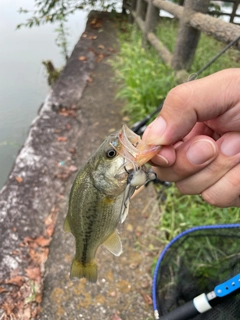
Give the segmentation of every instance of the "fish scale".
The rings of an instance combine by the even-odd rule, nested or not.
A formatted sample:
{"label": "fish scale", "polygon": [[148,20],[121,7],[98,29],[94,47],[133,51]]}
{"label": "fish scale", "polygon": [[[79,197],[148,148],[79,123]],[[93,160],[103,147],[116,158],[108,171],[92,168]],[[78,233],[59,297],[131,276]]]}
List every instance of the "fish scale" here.
{"label": "fish scale", "polygon": [[[76,253],[71,266],[71,277],[85,278],[91,282],[97,282],[97,266],[95,260],[95,255],[98,248],[102,243],[113,255],[119,256],[122,252],[122,246],[120,238],[117,231],[118,224],[123,222],[127,216],[129,205],[129,198],[137,187],[144,184],[148,180],[153,180],[153,174],[148,172],[147,168],[140,163],[142,153],[145,161],[147,152],[146,145],[141,144],[141,139],[128,129],[124,135],[123,144],[120,138],[120,132],[110,135],[90,158],[82,169],[78,173],[71,190],[70,195],[68,213],[64,223],[64,230],[72,233],[75,238]],[[125,142],[127,142],[128,151],[124,153]],[[134,150],[133,156],[129,159],[126,157]],[[157,149],[150,146],[149,149],[151,153]],[[135,155],[139,156],[135,165],[134,160]],[[135,141],[127,141],[127,133],[131,139]],[[137,151],[140,146],[141,154]],[[137,136],[137,144],[135,140]]]}

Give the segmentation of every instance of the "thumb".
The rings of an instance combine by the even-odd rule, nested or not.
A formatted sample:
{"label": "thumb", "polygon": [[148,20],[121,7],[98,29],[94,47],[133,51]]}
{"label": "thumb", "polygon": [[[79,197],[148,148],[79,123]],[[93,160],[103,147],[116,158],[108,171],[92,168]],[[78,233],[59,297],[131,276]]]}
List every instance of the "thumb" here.
{"label": "thumb", "polygon": [[180,140],[188,134],[197,122],[202,122],[214,119],[223,114],[240,100],[239,88],[240,84],[240,69],[227,69],[201,79],[182,84],[172,89],[168,94],[166,98],[160,115],[148,126],[143,136],[143,140],[150,144],[165,145],[172,144]]}

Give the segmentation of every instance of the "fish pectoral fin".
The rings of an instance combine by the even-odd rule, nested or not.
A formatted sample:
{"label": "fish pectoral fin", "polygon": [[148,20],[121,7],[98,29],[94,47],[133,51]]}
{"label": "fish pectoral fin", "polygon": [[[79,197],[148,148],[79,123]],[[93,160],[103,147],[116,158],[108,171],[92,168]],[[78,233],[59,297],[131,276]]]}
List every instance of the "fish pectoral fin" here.
{"label": "fish pectoral fin", "polygon": [[128,183],[124,192],[122,203],[120,215],[120,221],[122,224],[125,220],[128,214],[129,208],[129,203],[130,199],[134,192],[136,188],[137,187],[132,187],[129,182],[129,185]]}
{"label": "fish pectoral fin", "polygon": [[121,240],[117,232],[117,230],[115,230],[108,238],[103,244],[110,252],[116,256],[120,256],[122,252],[122,245]]}
{"label": "fish pectoral fin", "polygon": [[63,227],[63,230],[66,232],[71,232],[70,226],[69,223],[68,216],[66,216]]}
{"label": "fish pectoral fin", "polygon": [[85,278],[90,282],[95,283],[97,280],[97,266],[94,260],[87,263],[84,265],[75,258],[74,258],[72,263],[70,275],[70,278],[75,278],[73,277],[81,278]]}
{"label": "fish pectoral fin", "polygon": [[122,204],[121,213],[121,218],[120,222],[123,223],[125,220],[128,214],[129,210],[130,202],[128,198],[127,202],[126,202]]}

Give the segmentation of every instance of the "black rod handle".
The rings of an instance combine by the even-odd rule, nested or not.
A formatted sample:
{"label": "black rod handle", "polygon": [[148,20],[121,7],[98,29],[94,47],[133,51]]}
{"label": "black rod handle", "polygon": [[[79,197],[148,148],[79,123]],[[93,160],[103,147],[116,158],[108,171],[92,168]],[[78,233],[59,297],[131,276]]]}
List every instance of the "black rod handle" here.
{"label": "black rod handle", "polygon": [[159,317],[160,320],[188,320],[196,316],[201,313],[203,313],[211,309],[213,307],[209,304],[208,300],[207,295],[203,293],[192,300],[177,308],[171,312],[165,315]]}
{"label": "black rod handle", "polygon": [[159,319],[162,320],[186,320],[190,319],[195,316],[199,314],[199,313],[196,309],[193,303],[193,301],[190,301],[185,304],[181,306],[169,313],[160,317]]}

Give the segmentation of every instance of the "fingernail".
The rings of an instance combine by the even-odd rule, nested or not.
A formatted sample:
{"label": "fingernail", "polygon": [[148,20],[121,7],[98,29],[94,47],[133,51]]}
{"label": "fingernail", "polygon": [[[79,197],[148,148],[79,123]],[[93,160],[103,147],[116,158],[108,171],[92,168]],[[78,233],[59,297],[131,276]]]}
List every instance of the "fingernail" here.
{"label": "fingernail", "polygon": [[224,154],[228,156],[232,156],[237,154],[240,153],[240,135],[238,134],[230,134],[222,143],[220,147],[220,149]]}
{"label": "fingernail", "polygon": [[158,165],[168,165],[169,163],[169,162],[164,156],[157,154],[154,158],[155,162],[154,160],[155,164],[157,162]]}
{"label": "fingernail", "polygon": [[213,142],[212,142],[208,140],[198,140],[190,146],[186,153],[186,155],[189,161],[194,164],[196,165],[200,165],[213,158],[216,153],[216,147]]}
{"label": "fingernail", "polygon": [[160,116],[154,120],[147,128],[144,133],[144,141],[148,143],[149,144],[161,144],[162,140],[162,136],[166,129],[166,121]]}

